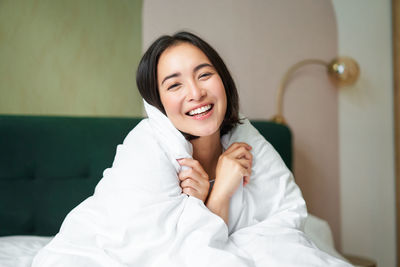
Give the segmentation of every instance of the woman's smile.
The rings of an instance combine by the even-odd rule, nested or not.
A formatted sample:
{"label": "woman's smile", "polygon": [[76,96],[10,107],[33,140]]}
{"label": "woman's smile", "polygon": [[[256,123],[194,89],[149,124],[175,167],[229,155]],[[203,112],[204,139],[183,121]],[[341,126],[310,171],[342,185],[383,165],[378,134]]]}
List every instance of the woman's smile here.
{"label": "woman's smile", "polygon": [[207,118],[212,114],[213,104],[208,104],[204,105],[200,105],[200,107],[195,108],[186,113],[188,115],[195,119],[202,120],[203,120]]}

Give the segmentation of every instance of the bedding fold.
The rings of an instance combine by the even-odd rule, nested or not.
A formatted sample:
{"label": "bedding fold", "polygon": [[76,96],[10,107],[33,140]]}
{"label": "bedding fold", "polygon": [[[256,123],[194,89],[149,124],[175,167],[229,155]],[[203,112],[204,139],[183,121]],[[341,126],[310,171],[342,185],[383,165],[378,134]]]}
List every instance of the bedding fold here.
{"label": "bedding fold", "polygon": [[152,106],[144,103],[148,117],[138,124],[118,147],[112,167],[104,171],[103,177],[96,187],[94,194],[70,212],[64,221],[58,234],[34,259],[33,267],[60,266],[184,266],[225,266],[233,267],[284,266],[351,266],[319,250],[307,239],[302,231],[307,213],[305,203],[292,175],[274,149],[247,120],[222,137],[222,143],[225,149],[235,142],[245,142],[252,146],[253,160],[252,174],[249,185],[240,186],[231,199],[228,225],[219,217],[210,211],[201,200],[182,193],[179,183],[178,173],[182,170],[176,159],[192,157],[192,146],[172,124],[166,116]]}

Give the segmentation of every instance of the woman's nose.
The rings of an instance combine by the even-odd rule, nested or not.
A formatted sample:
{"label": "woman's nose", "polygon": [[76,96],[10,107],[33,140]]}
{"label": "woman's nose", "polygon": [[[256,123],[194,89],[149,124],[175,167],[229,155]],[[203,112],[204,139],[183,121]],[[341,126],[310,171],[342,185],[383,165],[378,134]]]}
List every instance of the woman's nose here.
{"label": "woman's nose", "polygon": [[196,101],[200,100],[205,96],[206,92],[204,89],[197,84],[195,83],[191,83],[188,89],[188,100],[191,101]]}

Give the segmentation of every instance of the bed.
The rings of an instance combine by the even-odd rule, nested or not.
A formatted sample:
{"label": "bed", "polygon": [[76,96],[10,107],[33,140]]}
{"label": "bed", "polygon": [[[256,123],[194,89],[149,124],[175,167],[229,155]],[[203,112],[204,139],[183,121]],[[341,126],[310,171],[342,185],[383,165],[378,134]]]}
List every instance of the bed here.
{"label": "bed", "polygon": [[[0,115],[0,266],[9,267],[17,267],[30,266],[33,258],[37,251],[51,240],[58,231],[63,220],[68,212],[93,193],[95,186],[101,178],[103,170],[111,166],[117,145],[121,143],[129,131],[139,122],[142,118],[109,118]],[[251,121],[260,132],[277,150],[288,167],[292,169],[292,137],[290,129],[283,125],[267,121]],[[343,258],[334,248],[331,230],[326,222],[314,216],[310,215],[306,223],[305,232],[314,243],[321,249],[337,257]]]}

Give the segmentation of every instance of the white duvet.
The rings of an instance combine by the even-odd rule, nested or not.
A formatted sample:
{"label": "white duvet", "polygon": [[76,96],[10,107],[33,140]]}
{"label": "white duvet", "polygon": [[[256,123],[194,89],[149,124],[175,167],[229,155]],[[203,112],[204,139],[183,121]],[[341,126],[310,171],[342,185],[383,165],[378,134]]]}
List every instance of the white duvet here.
{"label": "white duvet", "polygon": [[113,166],[104,172],[104,176],[97,186],[94,194],[69,213],[62,225],[60,231],[50,243],[38,253],[33,262],[33,267],[60,266],[70,267],[97,266],[141,266],[183,266],[225,266],[229,267],[242,266],[351,266],[347,263],[323,252],[307,239],[302,230],[307,213],[305,203],[291,174],[277,153],[247,120],[222,138],[222,143],[225,149],[235,142],[245,142],[253,147],[253,167],[250,183],[238,189],[231,200],[228,227],[220,217],[209,211],[202,201],[196,198],[182,194],[177,175],[182,168],[175,159],[191,157],[192,153],[191,145],[163,114],[155,108],[145,103],[146,110],[149,118],[144,120],[135,127],[118,147]]}

